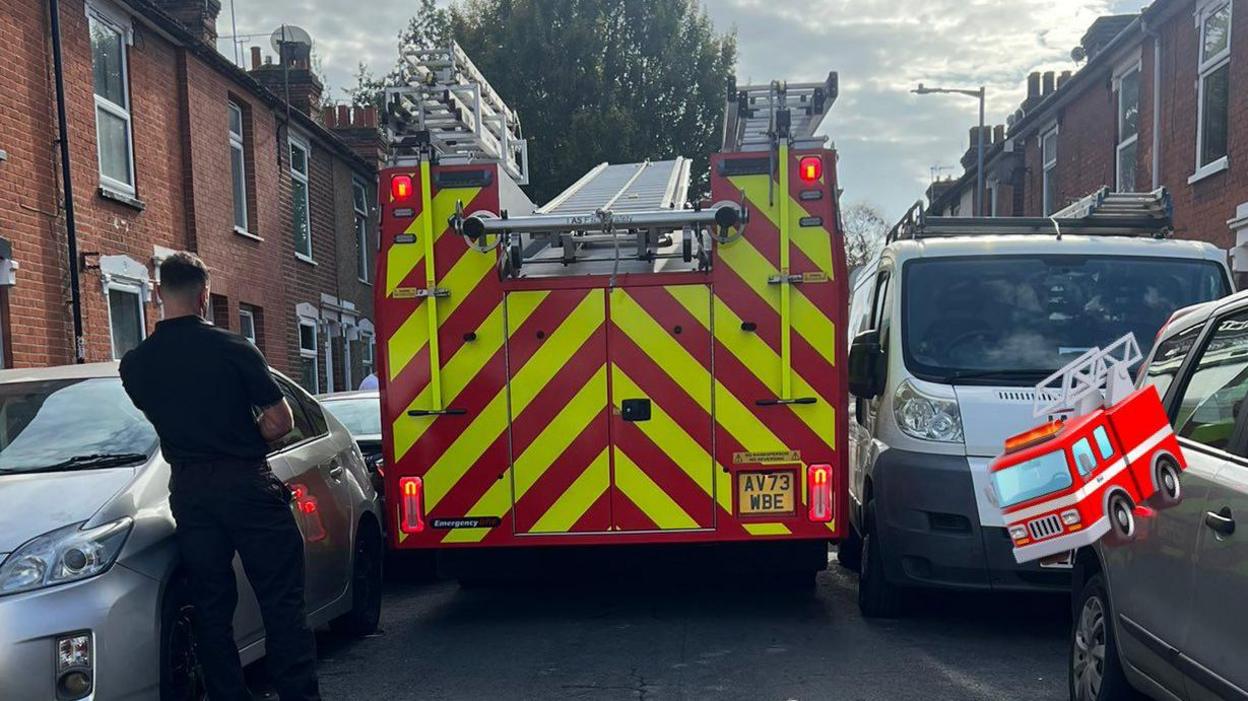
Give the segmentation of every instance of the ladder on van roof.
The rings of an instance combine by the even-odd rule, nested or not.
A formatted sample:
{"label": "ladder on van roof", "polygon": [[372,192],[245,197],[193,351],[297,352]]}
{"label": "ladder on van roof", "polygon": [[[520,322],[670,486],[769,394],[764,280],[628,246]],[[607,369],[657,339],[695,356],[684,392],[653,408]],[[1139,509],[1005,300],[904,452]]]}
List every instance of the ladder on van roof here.
{"label": "ladder on van roof", "polygon": [[1164,187],[1148,193],[1119,193],[1103,188],[1046,217],[943,217],[930,215],[921,201],[916,203],[887,234],[886,242],[932,238],[990,235],[1054,235],[1059,239],[1064,234],[1165,238],[1173,232],[1171,196]]}

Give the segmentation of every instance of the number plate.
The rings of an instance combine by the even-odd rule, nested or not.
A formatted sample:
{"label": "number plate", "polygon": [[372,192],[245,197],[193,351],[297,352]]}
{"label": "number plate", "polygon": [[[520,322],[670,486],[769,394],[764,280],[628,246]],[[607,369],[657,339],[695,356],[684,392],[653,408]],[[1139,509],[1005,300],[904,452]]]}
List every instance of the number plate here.
{"label": "number plate", "polygon": [[792,471],[775,471],[773,472],[742,472],[737,475],[738,499],[738,514],[744,516],[795,514],[795,477]]}

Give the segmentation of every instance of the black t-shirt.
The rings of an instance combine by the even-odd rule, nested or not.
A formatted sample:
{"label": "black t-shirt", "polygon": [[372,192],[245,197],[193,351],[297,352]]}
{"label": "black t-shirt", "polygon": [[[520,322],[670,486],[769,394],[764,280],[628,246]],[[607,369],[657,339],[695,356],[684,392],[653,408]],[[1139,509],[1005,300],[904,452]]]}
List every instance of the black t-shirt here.
{"label": "black t-shirt", "polygon": [[119,365],[122,382],[130,398],[155,426],[166,461],[175,463],[229,459],[263,459],[269,451],[256,423],[256,410],[271,406],[283,398],[262,354],[247,339],[211,325],[199,317],[187,316],[159,322],[153,334],[125,356]]}

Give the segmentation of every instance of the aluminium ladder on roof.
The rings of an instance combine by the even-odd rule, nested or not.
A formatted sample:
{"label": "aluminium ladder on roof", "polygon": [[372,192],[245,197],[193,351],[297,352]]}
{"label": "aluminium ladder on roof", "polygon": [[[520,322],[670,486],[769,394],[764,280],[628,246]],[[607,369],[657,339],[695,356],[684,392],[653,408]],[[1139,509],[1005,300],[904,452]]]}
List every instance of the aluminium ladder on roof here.
{"label": "aluminium ladder on roof", "polygon": [[419,159],[422,149],[428,147],[442,163],[497,162],[511,178],[521,185],[528,184],[527,142],[523,139],[518,115],[510,109],[457,43],[453,41],[445,47],[432,49],[411,48],[404,50],[400,58],[400,71],[404,84],[385,88],[386,124],[394,165]]}
{"label": "aluminium ladder on roof", "polygon": [[[823,82],[801,83],[772,82],[766,85],[730,86],[726,104],[722,151],[729,152],[770,150],[778,138],[788,138],[795,142],[824,142],[823,138],[817,139],[814,135],[838,94],[838,74],[831,71]],[[806,147],[818,144],[801,144]]]}
{"label": "aluminium ladder on roof", "polygon": [[1070,234],[1164,238],[1172,232],[1172,207],[1169,192],[1164,188],[1146,193],[1113,193],[1106,188],[1094,193],[1047,217],[952,217],[930,216],[922,202],[917,202],[887,234],[886,241],[961,236],[990,235],[1055,235]]}

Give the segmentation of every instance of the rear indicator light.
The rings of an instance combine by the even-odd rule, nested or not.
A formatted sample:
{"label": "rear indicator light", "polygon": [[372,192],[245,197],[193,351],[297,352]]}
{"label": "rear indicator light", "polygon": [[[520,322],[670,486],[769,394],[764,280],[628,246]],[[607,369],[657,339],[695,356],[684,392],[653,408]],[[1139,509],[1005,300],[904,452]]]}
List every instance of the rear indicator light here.
{"label": "rear indicator light", "polygon": [[410,199],[413,193],[412,178],[408,175],[394,175],[391,180],[391,190],[392,200],[396,202],[401,202]]}
{"label": "rear indicator light", "polygon": [[808,499],[809,507],[808,516],[810,521],[820,523],[829,523],[832,518],[832,483],[831,466],[826,464],[815,464],[808,467],[807,477],[808,481]]}
{"label": "rear indicator light", "polygon": [[1059,420],[1050,422],[1044,425],[1010,437],[1006,439],[1004,446],[1006,453],[1011,453],[1046,441],[1059,434],[1063,426],[1063,422]]}
{"label": "rear indicator light", "polygon": [[823,165],[821,158],[814,156],[808,156],[802,158],[799,162],[799,176],[804,182],[811,183],[818,181],[822,177]]}
{"label": "rear indicator light", "polygon": [[423,513],[423,480],[419,477],[404,477],[399,480],[399,489],[401,502],[400,529],[403,533],[410,534],[422,533],[425,528]]}

